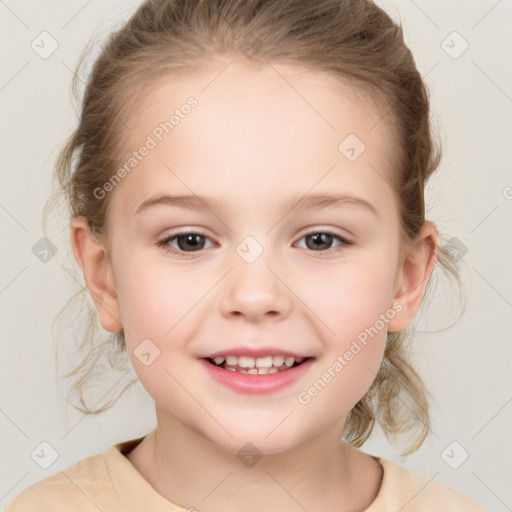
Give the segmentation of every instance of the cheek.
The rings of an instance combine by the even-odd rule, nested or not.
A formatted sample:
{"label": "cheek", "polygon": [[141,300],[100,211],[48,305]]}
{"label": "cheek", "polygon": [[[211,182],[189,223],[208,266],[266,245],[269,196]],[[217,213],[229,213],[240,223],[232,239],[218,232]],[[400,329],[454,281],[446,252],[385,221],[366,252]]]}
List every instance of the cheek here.
{"label": "cheek", "polygon": [[155,401],[166,405],[168,409],[176,412],[185,411],[191,406],[190,397],[185,390],[193,386],[192,376],[180,370],[187,364],[187,344],[191,334],[188,314],[204,293],[201,287],[197,288],[190,280],[195,278],[189,273],[166,270],[163,266],[157,267],[143,264],[133,259],[134,265],[127,268],[122,276],[122,285],[119,298],[125,332],[126,346],[133,367],[142,385]]}
{"label": "cheek", "polygon": [[[294,281],[301,284],[297,291],[298,296],[307,298],[305,302],[317,316],[325,328],[321,332],[341,343],[341,349],[344,341],[355,337],[366,328],[372,326],[391,309],[393,300],[393,283],[394,275],[392,271],[393,262],[383,260],[367,261],[363,258],[354,257],[342,264],[337,269],[333,266],[307,273],[308,277]],[[382,329],[382,323],[378,321],[377,328]]]}
{"label": "cheek", "polygon": [[201,309],[201,300],[212,285],[205,282],[205,276],[198,273],[175,267],[171,269],[164,263],[157,266],[145,263],[134,256],[119,274],[118,297],[125,334],[126,346],[135,371],[143,385],[153,398],[163,400],[170,395],[178,407],[180,401],[186,402],[186,395],[182,396],[184,390],[172,376],[176,376],[182,384],[184,378],[180,370],[187,361],[190,349],[189,344],[200,323],[198,313]]}
{"label": "cheek", "polygon": [[374,380],[382,360],[387,338],[387,325],[394,317],[392,288],[394,275],[391,270],[393,262],[376,258],[371,264],[362,258],[348,262],[335,273],[330,269],[328,274],[316,274],[314,278],[304,280],[304,289],[297,294],[307,296],[308,304],[316,305],[313,312],[319,316],[315,323],[318,330],[318,337],[324,340],[324,354],[319,363],[315,378],[319,380],[317,388],[321,389],[323,385],[331,390],[322,395],[324,400],[330,400],[335,396],[335,409],[341,413],[346,413],[362,398]]}
{"label": "cheek", "polygon": [[119,276],[118,297],[123,324],[134,336],[161,339],[168,339],[170,331],[189,313],[205,294],[208,289],[205,283],[204,277],[200,277],[198,272],[191,272],[184,268],[162,264],[157,267],[153,264],[146,264],[139,262],[134,258]]}

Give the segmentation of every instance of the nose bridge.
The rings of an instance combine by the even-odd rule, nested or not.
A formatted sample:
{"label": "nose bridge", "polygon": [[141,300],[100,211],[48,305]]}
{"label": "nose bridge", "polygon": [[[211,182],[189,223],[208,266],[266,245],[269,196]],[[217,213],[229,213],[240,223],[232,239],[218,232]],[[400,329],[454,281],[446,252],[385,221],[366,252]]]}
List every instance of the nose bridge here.
{"label": "nose bridge", "polygon": [[[227,281],[222,299],[222,312],[227,315],[240,314],[254,319],[258,317],[282,315],[286,315],[290,306],[290,300],[286,287],[279,277],[279,268],[282,266],[276,252],[269,247],[266,247],[252,236],[247,236],[235,249],[236,254],[233,255],[234,267],[227,277]],[[268,236],[265,240],[271,239]]]}

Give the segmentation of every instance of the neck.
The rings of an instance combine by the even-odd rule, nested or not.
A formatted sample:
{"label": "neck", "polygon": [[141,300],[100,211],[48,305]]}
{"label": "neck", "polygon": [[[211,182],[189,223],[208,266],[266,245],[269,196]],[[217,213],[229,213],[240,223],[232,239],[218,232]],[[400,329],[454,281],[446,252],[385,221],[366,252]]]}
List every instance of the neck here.
{"label": "neck", "polygon": [[329,509],[355,512],[365,510],[375,498],[378,492],[382,476],[382,469],[376,460],[340,440],[343,431],[344,421],[329,426],[302,444],[284,452],[260,455],[253,459],[240,457],[223,449],[209,440],[188,428],[171,416],[161,412],[157,409],[158,426],[128,456],[130,461],[161,495],[182,508],[213,512],[232,510],[251,512],[266,510],[300,511]]}

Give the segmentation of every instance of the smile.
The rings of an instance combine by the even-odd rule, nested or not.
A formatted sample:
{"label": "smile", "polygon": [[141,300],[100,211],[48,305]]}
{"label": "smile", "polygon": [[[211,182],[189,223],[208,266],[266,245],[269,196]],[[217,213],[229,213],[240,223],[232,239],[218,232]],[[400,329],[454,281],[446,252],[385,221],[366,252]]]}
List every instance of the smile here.
{"label": "smile", "polygon": [[301,379],[309,370],[316,358],[312,357],[298,357],[279,355],[272,355],[257,357],[224,355],[226,356],[206,357],[200,358],[199,361],[209,377],[220,384],[240,393],[255,395],[276,392],[281,389],[291,385]]}
{"label": "smile", "polygon": [[276,373],[287,370],[291,368],[299,365],[307,359],[303,357],[296,358],[291,356],[277,355],[270,355],[258,358],[246,356],[227,355],[225,356],[218,356],[213,359],[209,358],[206,359],[209,363],[226,370],[255,375],[259,375]]}

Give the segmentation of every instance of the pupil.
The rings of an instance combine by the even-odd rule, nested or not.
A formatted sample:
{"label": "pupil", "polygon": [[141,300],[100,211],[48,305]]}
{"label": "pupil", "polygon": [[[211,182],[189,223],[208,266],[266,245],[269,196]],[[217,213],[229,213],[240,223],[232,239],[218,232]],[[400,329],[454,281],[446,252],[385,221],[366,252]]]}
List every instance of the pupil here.
{"label": "pupil", "polygon": [[[327,233],[316,233],[318,234],[310,235],[306,239],[312,239],[314,240],[314,244],[313,248],[328,248],[332,242],[332,236]],[[327,239],[327,241],[324,240]],[[323,243],[323,247],[322,246]]]}
{"label": "pupil", "polygon": [[194,243],[194,239],[197,239],[197,237],[201,237],[201,235],[195,234],[185,234],[187,235],[183,235],[178,238],[178,244],[180,248],[180,249],[185,250],[186,248],[180,241],[184,239],[189,246],[190,249],[191,247],[194,251],[195,250],[201,249],[204,244],[205,243],[202,244]]}

